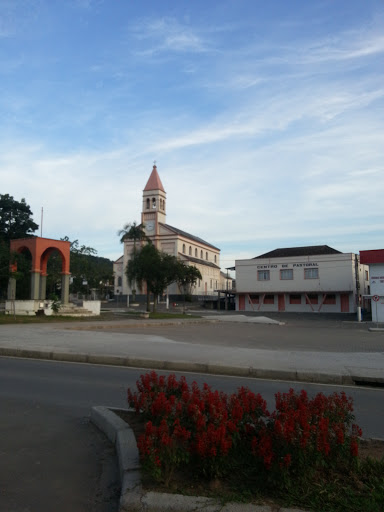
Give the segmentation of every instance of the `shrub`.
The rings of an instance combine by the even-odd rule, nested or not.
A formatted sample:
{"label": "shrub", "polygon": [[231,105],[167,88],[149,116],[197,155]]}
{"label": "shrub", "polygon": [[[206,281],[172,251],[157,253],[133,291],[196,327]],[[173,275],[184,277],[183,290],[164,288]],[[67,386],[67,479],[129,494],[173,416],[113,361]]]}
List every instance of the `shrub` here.
{"label": "shrub", "polygon": [[298,393],[291,389],[286,393],[276,393],[275,411],[270,413],[262,396],[242,387],[236,393],[229,395],[212,389],[205,383],[201,389],[194,381],[189,387],[184,376],[177,380],[174,375],[158,376],[156,372],[150,372],[141,376],[137,384],[137,391],[128,390],[128,404],[138,413],[143,414],[146,421],[145,433],[138,439],[138,447],[144,467],[153,476],[168,485],[174,471],[182,466],[187,466],[194,475],[203,475],[209,478],[225,477],[240,470],[246,477],[263,485],[289,486],[291,479],[306,478],[321,468],[352,467],[358,454],[358,441],[363,432],[354,422],[352,399],[341,392],[326,396],[320,393],[310,400],[305,391]]}

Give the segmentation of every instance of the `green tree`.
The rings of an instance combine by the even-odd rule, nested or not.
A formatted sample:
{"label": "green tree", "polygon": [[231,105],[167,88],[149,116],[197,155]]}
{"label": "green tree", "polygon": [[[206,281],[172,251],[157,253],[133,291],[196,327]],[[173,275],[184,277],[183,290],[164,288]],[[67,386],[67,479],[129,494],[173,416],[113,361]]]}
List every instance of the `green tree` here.
{"label": "green tree", "polygon": [[[135,256],[137,249],[136,243],[149,240],[144,230],[145,226],[144,224],[138,224],[134,221],[133,223],[128,223],[124,225],[123,229],[118,231],[118,235],[120,238],[120,242],[123,243],[127,240],[133,240],[133,248],[131,258]],[[132,287],[132,302],[135,302],[136,298],[136,283],[134,277],[130,284]]]}
{"label": "green tree", "polygon": [[9,243],[12,239],[24,238],[31,236],[39,227],[32,219],[32,212],[29,205],[28,206],[24,198],[19,202],[15,200],[10,194],[0,195],[0,239]]}
{"label": "green tree", "polygon": [[184,305],[183,310],[185,313],[186,305],[186,298],[191,296],[198,279],[202,280],[202,276],[198,268],[192,265],[186,265],[183,261],[178,261],[177,276],[176,281],[181,291],[184,295]]}
{"label": "green tree", "polygon": [[153,311],[156,312],[157,296],[163,293],[166,288],[177,279],[178,265],[178,260],[173,256],[158,250],[152,243],[148,243],[133,254],[127,265],[126,273],[129,284],[135,281],[141,290],[145,281],[147,289],[147,311],[149,311],[150,294],[154,294]]}
{"label": "green tree", "polygon": [[[12,239],[25,238],[33,236],[33,232],[37,230],[39,226],[33,221],[31,208],[26,202],[24,198],[18,201],[8,194],[0,194],[0,297],[5,298],[10,274],[9,270],[10,256],[10,242]],[[16,276],[18,279],[18,287],[17,285],[18,295],[23,298],[27,297],[30,278],[30,261],[28,264],[28,258],[23,258],[22,254],[16,257],[18,265],[18,271]]]}
{"label": "green tree", "polygon": [[[71,242],[70,255],[70,268],[72,279],[70,290],[71,293],[80,293],[88,296],[90,289],[98,289],[102,296],[108,292],[108,285],[113,282],[113,262],[109,259],[96,256],[97,252],[94,248],[79,244],[78,240]],[[60,254],[56,251],[51,254],[48,261],[47,274],[48,272],[47,283],[47,294],[56,293],[61,285],[61,266],[62,264]],[[67,236],[60,240],[69,241]]]}

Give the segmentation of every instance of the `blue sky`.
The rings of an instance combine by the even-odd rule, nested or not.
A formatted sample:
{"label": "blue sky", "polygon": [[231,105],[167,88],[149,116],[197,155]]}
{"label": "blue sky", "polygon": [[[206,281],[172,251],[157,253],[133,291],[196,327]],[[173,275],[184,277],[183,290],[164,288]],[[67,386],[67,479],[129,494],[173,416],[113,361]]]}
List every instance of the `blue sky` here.
{"label": "blue sky", "polygon": [[123,252],[116,232],[127,222],[140,221],[142,192],[155,160],[167,195],[167,222],[204,239],[221,249],[221,267],[233,266],[235,259],[250,258],[279,247],[326,244],[344,252],[384,248],[384,2],[380,0],[334,0],[330,1],[189,0],[0,0],[0,193],[26,199],[38,224],[44,207],[43,236],[58,239],[65,236],[96,249],[99,255],[115,259]]}

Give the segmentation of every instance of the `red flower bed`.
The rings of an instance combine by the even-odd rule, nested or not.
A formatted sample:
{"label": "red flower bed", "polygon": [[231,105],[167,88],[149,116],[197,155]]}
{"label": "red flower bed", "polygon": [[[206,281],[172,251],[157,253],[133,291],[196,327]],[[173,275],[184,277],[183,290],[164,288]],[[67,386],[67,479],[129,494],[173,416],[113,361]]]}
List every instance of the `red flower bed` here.
{"label": "red flower bed", "polygon": [[298,393],[291,389],[286,393],[276,393],[275,409],[271,414],[267,409],[265,399],[243,387],[231,395],[213,390],[204,383],[202,390],[194,381],[190,387],[183,376],[178,381],[174,375],[166,377],[150,372],[140,376],[135,393],[128,389],[128,404],[138,413],[143,414],[147,422],[145,432],[137,441],[143,465],[156,477],[168,483],[175,469],[185,465],[196,474],[202,474],[210,478],[223,477],[239,469],[266,481],[292,477],[300,471],[310,472],[318,467],[348,465],[353,464],[358,454],[358,441],[363,432],[354,422],[352,399],[341,392],[326,396],[321,393],[310,399],[305,391]]}

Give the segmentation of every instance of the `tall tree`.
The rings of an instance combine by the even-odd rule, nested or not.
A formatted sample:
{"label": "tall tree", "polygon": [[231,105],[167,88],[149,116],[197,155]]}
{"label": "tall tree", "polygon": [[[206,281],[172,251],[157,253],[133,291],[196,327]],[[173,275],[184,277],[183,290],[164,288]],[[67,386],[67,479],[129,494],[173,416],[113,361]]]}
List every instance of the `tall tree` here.
{"label": "tall tree", "polygon": [[[113,282],[113,262],[109,259],[97,256],[97,251],[91,247],[79,244],[78,240],[71,242],[70,253],[70,268],[72,279],[70,286],[70,293],[80,293],[84,295],[88,295],[91,288],[96,289],[101,293],[101,297],[109,291],[109,284]],[[47,269],[48,273],[47,284],[47,294],[56,293],[61,284],[61,276],[62,262],[61,257],[56,250],[49,257]],[[66,241],[70,241],[67,236],[60,240]]]}
{"label": "tall tree", "polygon": [[118,231],[118,236],[120,236],[120,242],[122,243],[127,240],[132,240],[134,244],[134,252],[136,249],[136,243],[139,241],[149,240],[147,236],[146,236],[144,224],[138,224],[134,221],[133,223],[128,223],[124,225],[123,229]]}
{"label": "tall tree", "polygon": [[[24,198],[18,201],[8,194],[0,194],[0,297],[5,298],[8,284],[9,275],[10,251],[10,241],[14,239],[30,237],[39,227],[32,219],[32,212]],[[21,255],[17,257],[18,263],[18,272],[16,277],[19,279],[18,286],[18,294],[24,296],[28,297],[29,275],[28,263]]]}
{"label": "tall tree", "polygon": [[13,197],[8,194],[0,195],[0,240],[6,241],[8,243],[13,239],[29,237],[40,227],[32,220],[32,212],[29,205],[26,202],[24,198],[17,202]]}
{"label": "tall tree", "polygon": [[198,279],[202,280],[202,276],[198,268],[192,265],[186,265],[183,261],[178,261],[177,276],[176,280],[178,285],[180,289],[184,295],[184,303],[183,310],[185,313],[186,305],[186,298],[192,295],[193,290],[196,285]]}
{"label": "tall tree", "polygon": [[[131,256],[131,260],[135,256],[137,249],[136,243],[149,240],[145,232],[144,228],[145,228],[144,224],[137,224],[135,220],[133,223],[128,223],[124,225],[123,229],[118,231],[118,235],[120,238],[120,242],[123,243],[127,240],[133,240],[133,247]],[[132,286],[132,302],[135,302],[136,298],[136,283],[134,278],[130,283],[130,286]]]}
{"label": "tall tree", "polygon": [[149,311],[149,301],[151,292],[154,295],[153,312],[156,312],[157,296],[163,293],[166,288],[177,279],[178,263],[176,257],[160,251],[151,243],[148,244],[137,250],[129,261],[127,266],[126,273],[129,284],[136,281],[141,290],[145,281],[147,289],[147,311]]}

